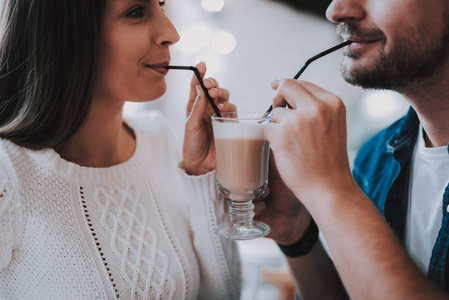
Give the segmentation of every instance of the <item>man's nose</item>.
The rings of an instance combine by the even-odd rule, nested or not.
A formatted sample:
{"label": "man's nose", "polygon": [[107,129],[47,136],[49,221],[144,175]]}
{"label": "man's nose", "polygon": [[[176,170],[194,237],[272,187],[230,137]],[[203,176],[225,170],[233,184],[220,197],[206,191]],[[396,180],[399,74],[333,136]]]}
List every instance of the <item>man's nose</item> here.
{"label": "man's nose", "polygon": [[326,16],[328,20],[334,23],[339,23],[343,22],[354,21],[362,19],[365,15],[364,5],[365,1],[355,0],[333,0],[329,6],[326,11]]}

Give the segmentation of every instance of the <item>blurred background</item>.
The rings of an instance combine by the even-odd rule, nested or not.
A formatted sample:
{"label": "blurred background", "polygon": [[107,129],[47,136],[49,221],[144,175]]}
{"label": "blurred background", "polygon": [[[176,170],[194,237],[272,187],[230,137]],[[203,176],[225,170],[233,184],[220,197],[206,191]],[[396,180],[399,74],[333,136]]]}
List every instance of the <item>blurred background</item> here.
{"label": "blurred background", "polygon": [[[325,11],[330,1],[325,0],[167,0],[165,9],[181,36],[180,42],[172,46],[172,65],[194,65],[201,61],[206,62],[208,69],[206,77],[215,77],[221,86],[229,90],[231,95],[230,101],[236,104],[239,111],[258,111],[263,112],[270,106],[274,92],[269,85],[273,79],[292,78],[309,58],[326,49],[338,44],[340,40],[336,34],[335,26],[325,18]],[[344,102],[347,108],[348,138],[348,147],[351,164],[362,143],[374,133],[387,126],[407,112],[408,105],[402,97],[396,93],[384,91],[365,91],[344,82],[339,73],[341,58],[341,50],[313,62],[301,76],[302,80],[310,81],[339,96]],[[242,257],[243,271],[243,281],[242,300],[292,299],[294,287],[284,258],[276,244],[268,238],[238,242]],[[186,118],[185,110],[190,90],[190,81],[193,76],[192,72],[171,70],[166,78],[168,87],[167,93],[160,99],[146,104],[126,103],[126,113],[132,113],[144,109],[160,109],[173,125],[178,143],[181,149]]]}

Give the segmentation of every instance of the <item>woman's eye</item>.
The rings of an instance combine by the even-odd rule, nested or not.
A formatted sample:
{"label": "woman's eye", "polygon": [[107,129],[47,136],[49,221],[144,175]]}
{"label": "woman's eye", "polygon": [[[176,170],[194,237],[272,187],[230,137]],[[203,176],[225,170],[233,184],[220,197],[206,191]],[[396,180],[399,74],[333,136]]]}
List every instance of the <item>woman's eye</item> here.
{"label": "woman's eye", "polygon": [[159,0],[159,6],[162,7],[165,5],[165,0]]}
{"label": "woman's eye", "polygon": [[141,7],[138,7],[134,9],[128,13],[127,12],[127,16],[134,18],[140,18],[144,17],[144,7],[140,6]]}

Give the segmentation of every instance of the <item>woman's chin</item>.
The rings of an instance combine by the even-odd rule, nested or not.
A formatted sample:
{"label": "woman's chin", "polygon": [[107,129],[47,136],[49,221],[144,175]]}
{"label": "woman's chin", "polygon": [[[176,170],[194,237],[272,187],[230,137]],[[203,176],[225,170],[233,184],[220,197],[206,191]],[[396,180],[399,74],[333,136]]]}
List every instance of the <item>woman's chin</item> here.
{"label": "woman's chin", "polygon": [[164,86],[157,89],[153,89],[151,92],[147,92],[142,95],[138,96],[139,97],[134,97],[127,101],[134,102],[148,102],[156,100],[160,98],[165,94],[166,90],[166,86],[164,84]]}

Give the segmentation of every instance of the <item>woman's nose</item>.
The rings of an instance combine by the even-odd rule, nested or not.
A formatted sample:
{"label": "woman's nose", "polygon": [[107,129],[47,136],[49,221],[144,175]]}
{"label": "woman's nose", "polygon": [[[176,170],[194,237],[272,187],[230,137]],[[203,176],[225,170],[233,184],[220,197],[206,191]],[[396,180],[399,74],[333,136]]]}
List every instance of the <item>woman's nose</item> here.
{"label": "woman's nose", "polygon": [[157,36],[156,41],[157,44],[163,46],[170,46],[176,43],[180,40],[180,37],[174,25],[170,20],[165,13],[162,12],[161,17],[158,21],[158,25],[157,25],[160,29],[161,30],[159,35]]}

